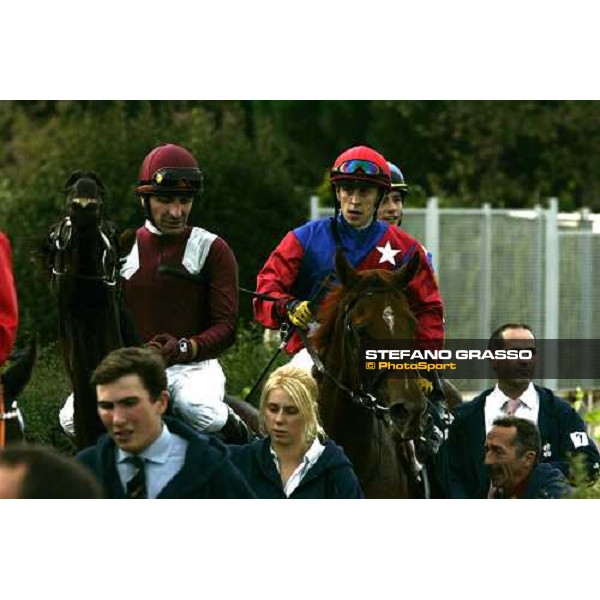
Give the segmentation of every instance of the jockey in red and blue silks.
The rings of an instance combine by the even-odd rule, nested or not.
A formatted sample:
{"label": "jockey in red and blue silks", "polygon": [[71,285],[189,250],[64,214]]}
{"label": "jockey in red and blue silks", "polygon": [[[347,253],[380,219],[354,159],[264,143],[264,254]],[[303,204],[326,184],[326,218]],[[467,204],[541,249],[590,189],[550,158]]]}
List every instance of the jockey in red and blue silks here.
{"label": "jockey in red and blue silks", "polygon": [[[330,181],[336,196],[336,213],[334,217],[310,222],[289,232],[271,254],[257,277],[257,292],[279,299],[275,301],[254,299],[254,317],[267,328],[277,328],[287,321],[302,329],[309,329],[316,325],[310,300],[318,303],[323,281],[335,274],[334,259],[337,248],[342,248],[347,259],[357,270],[379,269],[396,270],[409,261],[416,254],[420,260],[419,268],[406,289],[410,307],[417,321],[417,339],[430,340],[434,347],[443,347],[444,335],[444,313],[442,301],[430,256],[419,242],[393,224],[375,219],[377,209],[385,194],[391,190],[391,174],[389,165],[381,154],[366,146],[358,146],[343,152],[336,160],[330,172]],[[417,453],[422,460],[427,460],[436,453],[444,437],[442,432],[451,421],[439,378],[434,371],[425,376],[432,379],[433,389],[430,393],[431,418],[428,423],[425,439],[417,443]],[[312,361],[299,336],[295,333],[287,342],[287,352],[295,355],[291,362],[298,366],[311,369]]]}
{"label": "jockey in red and blue silks", "polygon": [[[295,325],[306,329],[313,319],[307,299],[313,300],[324,279],[335,273],[334,260],[336,249],[341,246],[348,261],[358,270],[379,269],[394,270],[400,268],[416,253],[420,258],[420,268],[406,289],[411,309],[418,322],[417,337],[421,339],[436,340],[442,345],[444,337],[444,317],[442,300],[429,256],[421,244],[404,231],[374,217],[381,199],[390,189],[390,168],[382,155],[365,145],[346,150],[336,160],[330,174],[330,180],[336,195],[336,216],[309,222],[289,232],[271,254],[257,277],[257,292],[280,298],[277,302],[254,299],[254,313],[257,320],[267,328],[277,328],[288,319]],[[299,335],[293,335],[287,345],[287,353],[294,354],[303,347]]]}

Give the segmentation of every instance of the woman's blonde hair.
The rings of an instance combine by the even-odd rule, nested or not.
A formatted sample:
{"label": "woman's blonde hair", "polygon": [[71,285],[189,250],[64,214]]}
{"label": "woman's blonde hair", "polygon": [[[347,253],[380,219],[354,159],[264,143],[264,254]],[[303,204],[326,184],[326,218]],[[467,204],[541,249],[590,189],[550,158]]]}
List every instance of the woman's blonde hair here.
{"label": "woman's blonde hair", "polygon": [[310,445],[317,436],[324,440],[326,436],[320,422],[317,400],[318,392],[317,383],[308,371],[287,364],[271,372],[262,390],[259,409],[259,424],[261,433],[266,434],[265,412],[268,397],[271,392],[277,390],[283,390],[290,398],[299,411],[304,420],[304,434],[306,442]]}

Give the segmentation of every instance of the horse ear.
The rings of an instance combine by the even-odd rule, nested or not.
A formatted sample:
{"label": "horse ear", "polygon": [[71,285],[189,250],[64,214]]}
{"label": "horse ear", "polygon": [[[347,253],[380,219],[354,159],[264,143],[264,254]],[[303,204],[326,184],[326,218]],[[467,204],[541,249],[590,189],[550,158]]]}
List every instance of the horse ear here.
{"label": "horse ear", "polygon": [[405,288],[415,276],[419,270],[421,263],[421,259],[419,253],[415,251],[408,262],[395,272],[394,277],[395,281],[401,288]]}
{"label": "horse ear", "polygon": [[[100,177],[94,171],[85,171],[77,170],[70,175],[65,185],[65,194],[74,191],[73,188],[79,180],[92,180],[95,184],[96,190],[93,194],[99,193],[103,197],[106,193],[106,189]],[[86,184],[86,189],[89,190],[90,186]]]}
{"label": "horse ear", "polygon": [[70,189],[75,183],[77,181],[82,177],[83,173],[82,171],[78,170],[72,173],[67,180],[65,184],[65,192],[68,192]]}
{"label": "horse ear", "polygon": [[106,193],[106,189],[104,183],[96,173],[92,171],[91,171],[87,173],[88,177],[95,181],[101,194],[104,196]]}
{"label": "horse ear", "polygon": [[353,286],[358,277],[355,270],[347,260],[341,248],[338,248],[336,252],[335,259],[336,272],[343,286],[348,288]]}

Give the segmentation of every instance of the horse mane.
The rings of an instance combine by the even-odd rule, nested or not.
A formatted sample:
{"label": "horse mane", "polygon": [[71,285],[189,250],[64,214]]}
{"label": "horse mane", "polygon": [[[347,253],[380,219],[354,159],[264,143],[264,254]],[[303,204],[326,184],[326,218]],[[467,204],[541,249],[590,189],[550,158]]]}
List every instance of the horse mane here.
{"label": "horse mane", "polygon": [[126,256],[131,250],[136,240],[137,229],[133,228],[128,228],[122,232],[119,238],[120,257]]}
{"label": "horse mane", "polygon": [[318,354],[322,354],[328,346],[334,331],[337,318],[337,314],[340,309],[339,303],[345,292],[344,288],[338,284],[327,296],[319,309],[318,314],[319,327],[310,338],[311,343]]}

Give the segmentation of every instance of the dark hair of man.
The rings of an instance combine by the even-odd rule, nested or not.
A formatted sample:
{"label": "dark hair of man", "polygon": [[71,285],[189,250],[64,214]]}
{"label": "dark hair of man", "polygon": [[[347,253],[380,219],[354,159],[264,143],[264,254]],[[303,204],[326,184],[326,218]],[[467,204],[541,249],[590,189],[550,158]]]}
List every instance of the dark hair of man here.
{"label": "dark hair of man", "polygon": [[510,417],[500,417],[494,420],[493,426],[497,426],[509,428],[514,427],[516,431],[511,444],[516,448],[517,457],[521,457],[526,451],[534,451],[536,454],[536,462],[538,462],[541,452],[541,439],[539,430],[536,424],[529,420],[512,416]]}
{"label": "dark hair of man", "polygon": [[148,391],[152,400],[156,400],[167,387],[167,377],[163,360],[157,351],[148,348],[130,347],[128,348],[121,348],[111,352],[104,358],[92,374],[91,381],[93,386],[109,384],[114,382],[122,377],[133,374],[138,375],[144,386]]}
{"label": "dark hair of man", "polygon": [[535,337],[532,328],[528,325],[524,323],[506,323],[497,328],[491,335],[489,341],[488,345],[488,349],[494,351],[503,348],[503,334],[506,330],[511,329],[524,329],[530,332]]}
{"label": "dark hair of man", "polygon": [[60,454],[49,446],[23,444],[10,445],[0,451],[0,466],[12,468],[25,467],[25,471],[21,483],[18,497],[24,499],[98,499],[103,497],[101,486],[92,473],[84,466],[74,459]]}

